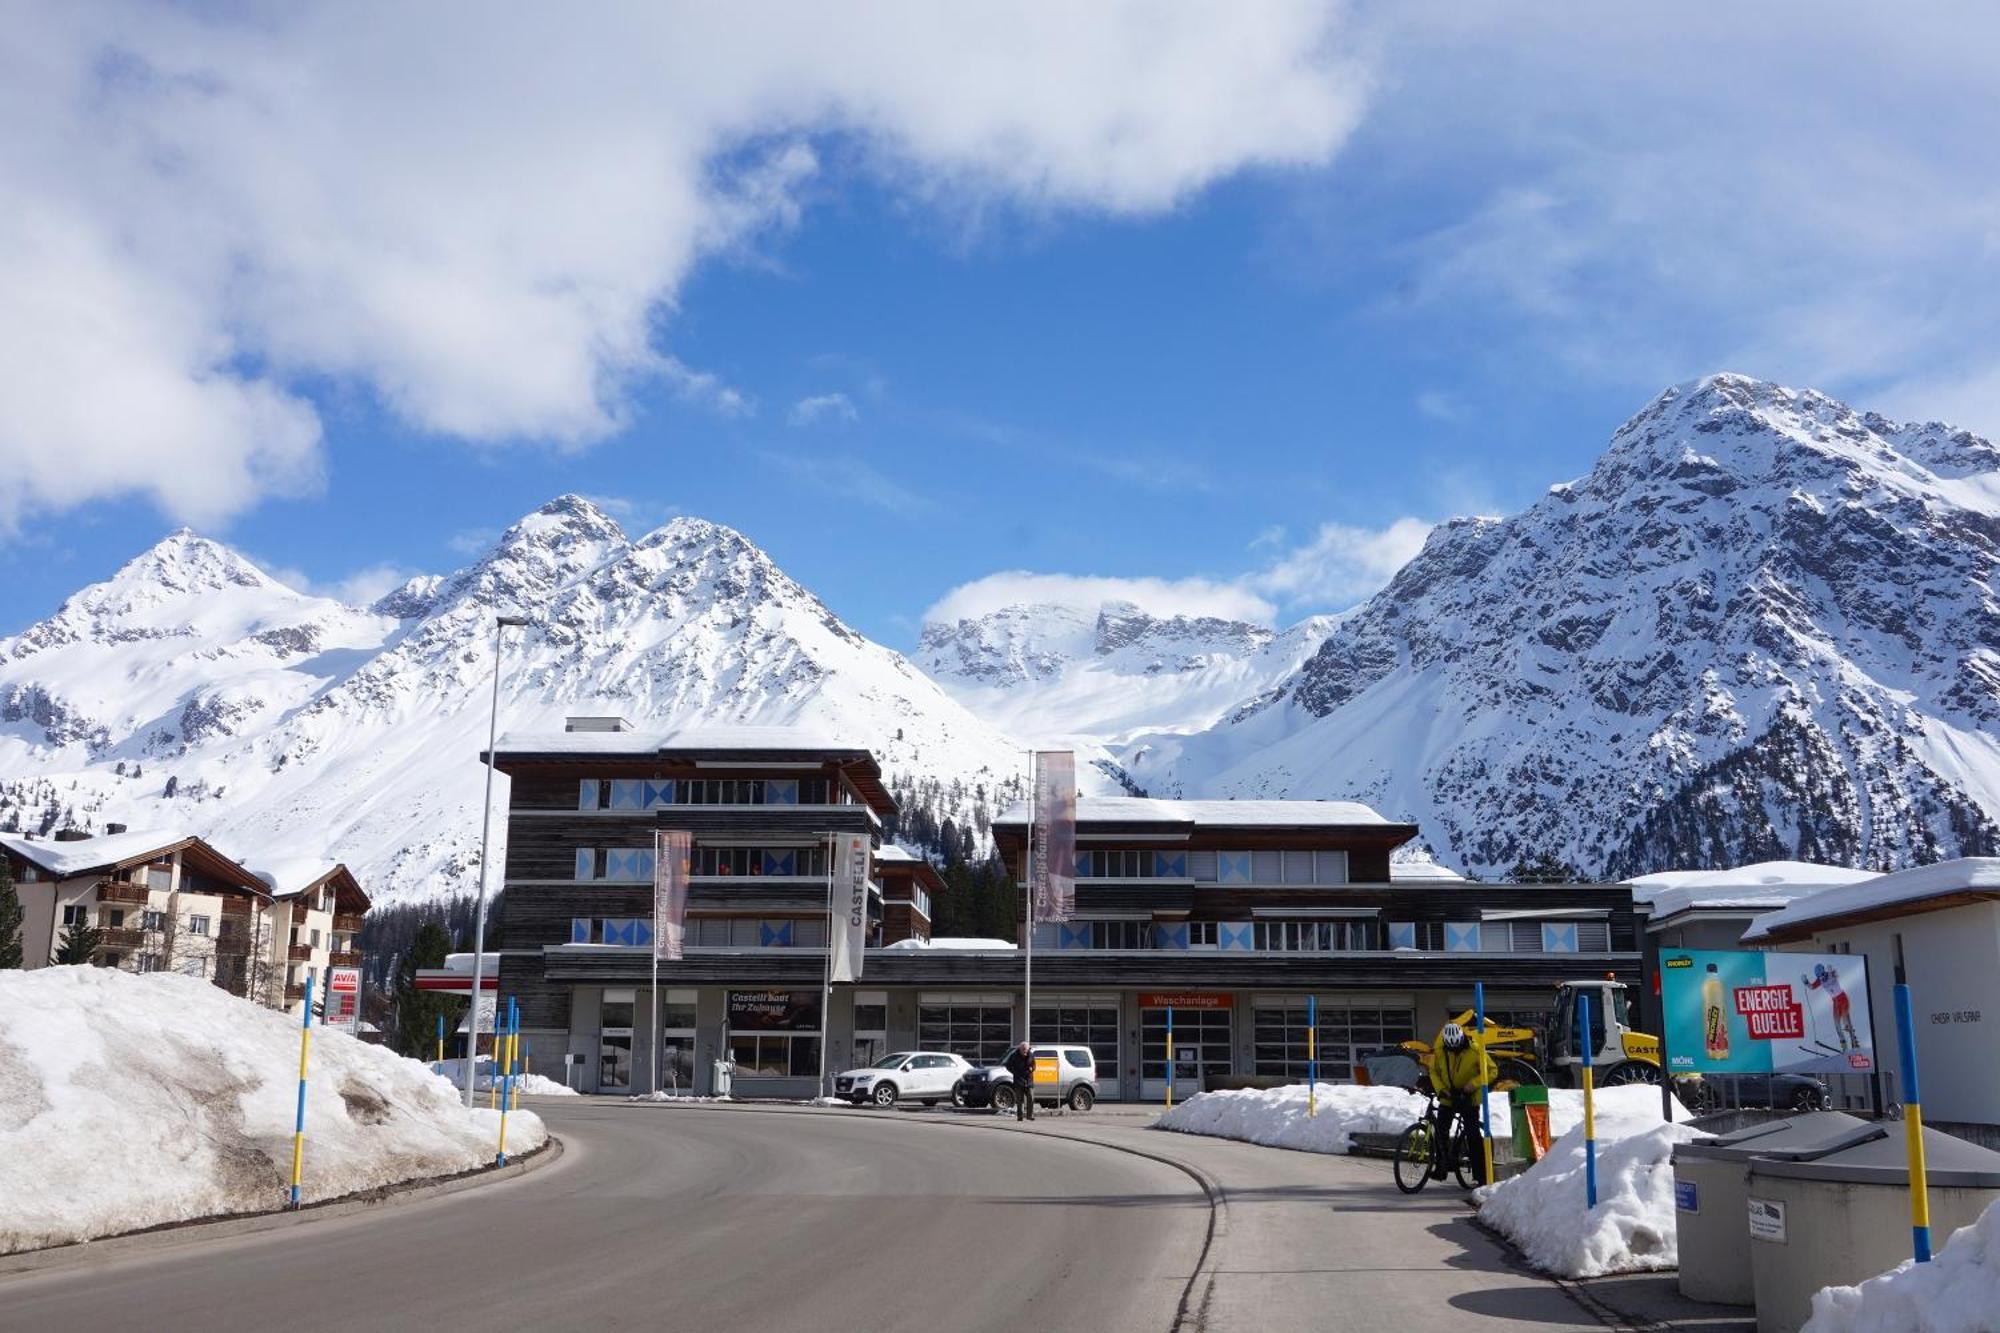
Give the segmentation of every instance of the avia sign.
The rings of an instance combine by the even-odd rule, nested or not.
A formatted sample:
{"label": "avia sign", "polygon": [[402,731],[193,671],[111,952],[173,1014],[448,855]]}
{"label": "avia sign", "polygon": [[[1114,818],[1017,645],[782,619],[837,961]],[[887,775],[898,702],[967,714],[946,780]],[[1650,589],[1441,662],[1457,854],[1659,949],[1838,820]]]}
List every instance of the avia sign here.
{"label": "avia sign", "polygon": [[1661,995],[1665,1018],[1668,1068],[1672,1073],[1867,1073],[1875,1069],[1865,956],[1749,951],[1684,951],[1662,954]]}

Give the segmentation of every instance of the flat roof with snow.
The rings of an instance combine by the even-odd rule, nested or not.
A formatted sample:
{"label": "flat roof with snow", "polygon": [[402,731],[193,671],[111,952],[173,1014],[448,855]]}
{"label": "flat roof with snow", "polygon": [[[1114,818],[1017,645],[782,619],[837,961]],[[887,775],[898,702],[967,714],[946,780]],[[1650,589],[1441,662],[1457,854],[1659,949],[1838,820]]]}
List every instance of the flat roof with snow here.
{"label": "flat roof with snow", "polygon": [[1743,941],[1791,942],[1825,930],[1985,901],[2000,901],[2000,858],[1958,858],[1878,876],[1861,882],[1824,889],[1757,918],[1743,936]]}
{"label": "flat roof with snow", "polygon": [[[1253,828],[1354,827],[1402,828],[1360,802],[1324,800],[1177,800],[1137,797],[1080,797],[1077,801],[1077,823],[1145,823]],[[994,820],[995,825],[1025,826],[1030,818],[1030,804],[1020,801]]]}
{"label": "flat roof with snow", "polygon": [[1876,873],[1801,861],[1779,860],[1720,870],[1665,871],[1629,879],[1635,902],[1649,908],[1648,930],[1656,930],[1670,920],[1692,911],[1747,913],[1780,908],[1798,899],[1826,890],[1877,878]]}
{"label": "flat roof with snow", "polygon": [[868,747],[842,742],[812,729],[784,726],[714,725],[655,731],[640,730],[509,733],[501,735],[494,752],[502,758],[513,757],[622,754],[729,752],[800,752],[842,757],[873,757]]}

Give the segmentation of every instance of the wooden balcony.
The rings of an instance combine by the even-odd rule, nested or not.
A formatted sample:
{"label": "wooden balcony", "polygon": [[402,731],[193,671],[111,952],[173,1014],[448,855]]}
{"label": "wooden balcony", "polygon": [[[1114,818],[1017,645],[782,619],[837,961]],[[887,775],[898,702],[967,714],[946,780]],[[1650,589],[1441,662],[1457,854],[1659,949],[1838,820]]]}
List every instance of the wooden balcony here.
{"label": "wooden balcony", "polygon": [[149,888],[143,884],[110,880],[98,882],[95,890],[97,898],[102,903],[134,904],[144,907],[150,900]]}
{"label": "wooden balcony", "polygon": [[222,915],[234,918],[249,918],[253,913],[253,901],[246,897],[227,896],[222,899],[220,911]]}
{"label": "wooden balcony", "polygon": [[359,950],[333,951],[329,956],[330,964],[334,966],[351,967],[360,967],[362,960],[362,954]]}
{"label": "wooden balcony", "polygon": [[333,918],[332,929],[339,933],[354,934],[361,931],[363,923],[363,915],[358,913],[336,913]]}
{"label": "wooden balcony", "polygon": [[142,928],[132,927],[107,927],[100,930],[101,938],[100,948],[113,949],[134,949],[144,946],[146,932]]}
{"label": "wooden balcony", "polygon": [[295,985],[288,984],[283,989],[284,999],[287,1004],[297,1003],[305,998],[305,987],[303,983]]}
{"label": "wooden balcony", "polygon": [[312,956],[312,947],[307,944],[290,944],[287,948],[287,960],[291,962],[310,963]]}

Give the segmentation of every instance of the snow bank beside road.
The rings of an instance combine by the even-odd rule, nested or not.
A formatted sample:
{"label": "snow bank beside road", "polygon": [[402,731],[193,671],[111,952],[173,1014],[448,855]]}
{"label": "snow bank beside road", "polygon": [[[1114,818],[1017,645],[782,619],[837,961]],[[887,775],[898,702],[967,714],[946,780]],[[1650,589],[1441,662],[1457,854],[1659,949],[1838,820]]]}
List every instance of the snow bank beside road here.
{"label": "snow bank beside road", "polygon": [[[1475,1192],[1481,1219],[1510,1238],[1536,1267],[1559,1276],[1576,1278],[1678,1267],[1671,1156],[1672,1145],[1706,1136],[1684,1124],[1662,1122],[1658,1087],[1637,1085],[1602,1089],[1596,1095],[1598,1206],[1587,1209],[1580,1092],[1551,1092],[1552,1131],[1562,1134],[1547,1155],[1523,1174]],[[1676,1123],[1691,1115],[1674,1102]]]}
{"label": "snow bank beside road", "polygon": [[[167,973],[140,975],[89,967],[54,967],[28,972],[0,972],[0,1254],[208,1216],[267,1209],[284,1204],[289,1179],[300,1039],[298,1020],[234,997],[205,981]],[[463,1109],[452,1086],[421,1064],[331,1030],[315,1029],[309,1081],[303,1183],[304,1199],[316,1201],[416,1178],[461,1172],[493,1161],[498,1113]],[[547,1140],[537,1116],[518,1109],[509,1117],[508,1149],[525,1153]]]}
{"label": "snow bank beside road", "polygon": [[1823,1288],[1813,1299],[1812,1314],[1801,1333],[1990,1333],[2000,1319],[2000,1202],[1989,1206],[1975,1223],[1956,1231],[1930,1264],[1918,1265],[1913,1260],[1859,1285]]}
{"label": "snow bank beside road", "polygon": [[[534,1073],[518,1073],[514,1076],[516,1096],[580,1096],[577,1091],[562,1083]],[[424,1062],[424,1068],[437,1072],[455,1087],[462,1089],[464,1076],[464,1060],[456,1058],[443,1061]],[[480,1055],[475,1072],[475,1090],[490,1090],[497,1084],[504,1085],[504,1078],[495,1074],[493,1059]]]}

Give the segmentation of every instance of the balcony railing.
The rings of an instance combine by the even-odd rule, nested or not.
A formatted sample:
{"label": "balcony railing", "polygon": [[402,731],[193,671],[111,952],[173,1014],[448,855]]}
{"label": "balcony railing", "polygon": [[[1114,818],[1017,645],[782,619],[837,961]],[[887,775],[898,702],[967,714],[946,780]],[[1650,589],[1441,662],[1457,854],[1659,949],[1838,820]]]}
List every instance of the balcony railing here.
{"label": "balcony railing", "polygon": [[287,984],[283,989],[284,999],[287,1004],[299,1002],[305,998],[305,985],[301,984]]}
{"label": "balcony railing", "polygon": [[342,933],[357,933],[362,929],[363,919],[362,913],[335,913],[332,926],[334,931]]}
{"label": "balcony railing", "polygon": [[96,885],[96,896],[100,902],[145,905],[150,901],[149,888],[144,884],[111,880],[105,880]]}
{"label": "balcony railing", "polygon": [[101,948],[127,949],[141,947],[145,941],[145,930],[134,927],[107,927],[101,929]]}
{"label": "balcony railing", "polygon": [[287,950],[287,959],[291,962],[297,962],[310,963],[312,955],[311,946],[306,944],[289,944]]}
{"label": "balcony railing", "polygon": [[223,897],[220,910],[223,916],[235,918],[249,918],[253,912],[253,902],[250,898]]}
{"label": "balcony railing", "polygon": [[335,966],[352,967],[360,966],[362,959],[362,955],[359,951],[351,950],[332,952],[329,957],[330,963]]}

